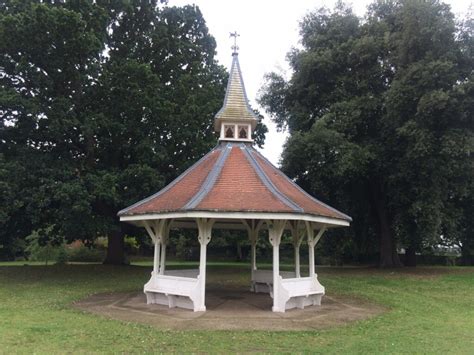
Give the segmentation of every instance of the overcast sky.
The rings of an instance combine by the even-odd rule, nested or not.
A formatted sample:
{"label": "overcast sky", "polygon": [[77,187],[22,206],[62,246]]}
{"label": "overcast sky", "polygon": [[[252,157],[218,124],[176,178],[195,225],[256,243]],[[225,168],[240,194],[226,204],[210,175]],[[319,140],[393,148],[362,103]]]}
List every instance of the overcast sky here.
{"label": "overcast sky", "polygon": [[[278,164],[286,134],[277,132],[274,126],[256,102],[258,91],[262,85],[264,74],[271,71],[285,71],[289,75],[288,68],[285,58],[287,52],[294,46],[299,45],[298,24],[304,15],[313,10],[324,6],[332,9],[336,0],[295,0],[291,1],[273,0],[169,0],[169,5],[181,6],[187,4],[197,4],[201,10],[211,33],[217,41],[217,58],[219,62],[229,68],[231,61],[231,40],[228,34],[236,30],[240,35],[238,40],[239,52],[239,58],[248,97],[251,105],[259,109],[261,113],[265,115],[265,122],[269,129],[266,140],[265,146],[262,152],[273,164]],[[467,13],[473,2],[469,0],[447,0],[443,2],[450,4],[454,13],[458,15]],[[367,5],[373,1],[367,0],[351,1],[354,12],[361,17],[365,12]]]}

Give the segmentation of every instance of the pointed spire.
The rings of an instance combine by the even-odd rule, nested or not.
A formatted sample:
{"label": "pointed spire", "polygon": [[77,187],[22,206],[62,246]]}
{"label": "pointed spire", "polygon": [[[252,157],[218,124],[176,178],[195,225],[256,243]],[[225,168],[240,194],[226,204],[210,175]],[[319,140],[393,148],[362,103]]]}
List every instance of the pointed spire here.
{"label": "pointed spire", "polygon": [[254,130],[258,120],[254,112],[250,107],[246,93],[241,71],[238,58],[238,54],[234,48],[231,70],[230,73],[223,106],[215,117],[215,131],[220,133],[222,124],[251,124],[251,131]]}

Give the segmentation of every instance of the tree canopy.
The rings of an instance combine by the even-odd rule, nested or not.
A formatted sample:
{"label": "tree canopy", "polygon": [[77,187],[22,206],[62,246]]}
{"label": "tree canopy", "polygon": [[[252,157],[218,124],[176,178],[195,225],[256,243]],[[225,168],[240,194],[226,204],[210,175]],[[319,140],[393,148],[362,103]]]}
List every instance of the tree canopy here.
{"label": "tree canopy", "polygon": [[374,1],[364,18],[357,17],[348,6],[340,3],[332,12],[322,8],[306,16],[300,24],[301,48],[292,50],[287,57],[292,70],[289,80],[279,73],[269,73],[260,98],[261,103],[281,129],[288,129],[290,136],[285,146],[282,162],[283,169],[305,188],[347,212],[355,219],[347,237],[352,249],[364,254],[379,252],[381,266],[400,266],[397,250],[402,247],[407,250],[407,264],[413,263],[413,256],[424,248],[444,243],[459,243],[467,254],[473,238],[472,221],[473,151],[474,146],[473,123],[473,32],[472,21],[456,23],[448,5],[435,1]]}
{"label": "tree canopy", "polygon": [[[217,143],[212,126],[214,115],[222,104],[227,76],[225,70],[215,59],[216,45],[197,6],[169,7],[157,1],[29,1],[2,0],[0,4],[0,170],[0,244],[4,253],[14,254],[14,244],[34,231],[45,239],[92,240],[98,236],[109,236],[109,262],[122,262],[123,231],[115,214],[122,208],[160,189]],[[265,127],[259,124],[258,141],[263,144]]]}

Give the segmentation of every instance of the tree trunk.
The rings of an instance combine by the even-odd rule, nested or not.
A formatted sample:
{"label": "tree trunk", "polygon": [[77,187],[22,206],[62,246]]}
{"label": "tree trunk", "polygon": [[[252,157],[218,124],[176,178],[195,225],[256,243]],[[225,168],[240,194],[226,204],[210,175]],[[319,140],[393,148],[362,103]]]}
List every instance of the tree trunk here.
{"label": "tree trunk", "polygon": [[405,256],[405,266],[414,267],[416,267],[417,263],[416,252],[414,247],[409,247],[406,249]]}
{"label": "tree trunk", "polygon": [[379,266],[384,268],[401,267],[402,265],[398,256],[394,238],[390,226],[388,214],[382,189],[378,183],[373,183],[370,188],[371,192],[374,213],[377,223],[380,240],[380,257]]}
{"label": "tree trunk", "polygon": [[243,260],[242,247],[239,241],[237,241],[237,255],[238,261],[242,261]]}
{"label": "tree trunk", "polygon": [[474,256],[471,252],[471,247],[469,244],[469,242],[463,241],[463,245],[461,248],[461,265],[466,266],[474,266]]}
{"label": "tree trunk", "polygon": [[121,229],[108,234],[108,243],[107,254],[103,264],[121,265],[125,264],[124,241],[124,235]]}

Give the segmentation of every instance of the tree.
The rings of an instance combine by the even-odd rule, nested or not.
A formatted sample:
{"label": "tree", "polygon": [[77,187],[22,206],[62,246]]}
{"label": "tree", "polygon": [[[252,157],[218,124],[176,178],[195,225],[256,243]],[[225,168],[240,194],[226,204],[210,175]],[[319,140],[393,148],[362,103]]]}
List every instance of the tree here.
{"label": "tree", "polygon": [[469,177],[469,155],[472,150],[472,108],[467,105],[473,62],[468,50],[472,36],[464,32],[465,39],[458,38],[459,32],[448,6],[438,2],[398,1],[380,1],[372,4],[364,20],[358,19],[346,5],[339,4],[332,13],[323,9],[309,15],[300,23],[303,49],[291,51],[288,56],[293,72],[290,81],[275,73],[269,74],[260,101],[281,128],[288,128],[290,135],[283,156],[283,169],[309,190],[320,195],[331,197],[331,201],[354,216],[352,233],[359,245],[365,238],[360,234],[375,232],[379,241],[380,266],[400,266],[396,247],[403,246],[412,255],[426,246],[439,243],[443,228],[452,216],[445,212],[451,198],[462,195]]}
{"label": "tree", "polygon": [[81,124],[88,116],[85,104],[86,93],[98,75],[101,52],[104,48],[101,39],[105,34],[105,17],[100,8],[84,2],[81,13],[73,11],[64,6],[35,2],[1,1],[0,6],[0,82],[1,144],[0,149],[7,172],[6,180],[15,207],[7,212],[8,217],[5,227],[1,230],[2,239],[7,240],[24,237],[39,229],[49,230],[54,237],[59,233],[67,234],[69,221],[80,226],[75,237],[84,237],[90,224],[85,221],[79,222],[78,218],[87,216],[87,194],[77,175],[74,163],[81,154]]}
{"label": "tree", "polygon": [[[102,122],[93,154],[94,160],[91,165],[91,172],[99,182],[98,189],[92,194],[99,197],[110,183],[108,179],[112,178],[119,190],[113,194],[106,194],[106,201],[96,201],[94,213],[114,219],[118,210],[152,193],[169,182],[211,148],[216,142],[212,124],[215,114],[222,103],[227,76],[223,68],[214,59],[216,45],[198,8],[193,6],[165,8],[128,6],[123,11],[119,22],[112,22],[112,34],[108,42],[110,58],[105,66],[95,97],[101,100],[94,105],[101,108],[100,114],[115,118]],[[109,234],[109,250],[106,262],[115,262],[122,258],[123,230],[117,230],[116,234]],[[106,184],[101,182],[105,176]]]}
{"label": "tree", "polygon": [[9,227],[18,224],[20,214],[28,222],[21,233],[22,238],[35,230],[48,230],[50,238],[58,238],[92,240],[100,235],[108,235],[109,247],[106,263],[120,263],[124,262],[123,245],[124,234],[132,230],[120,224],[116,215],[119,210],[163,187],[215,144],[216,140],[212,127],[213,117],[222,103],[227,76],[224,69],[215,60],[215,41],[209,33],[201,13],[196,6],[174,7],[161,6],[157,1],[110,2],[106,1],[6,1],[0,2],[0,45],[2,138],[0,175],[5,164],[16,166],[24,182],[12,198],[19,202],[14,219],[9,211]]}

